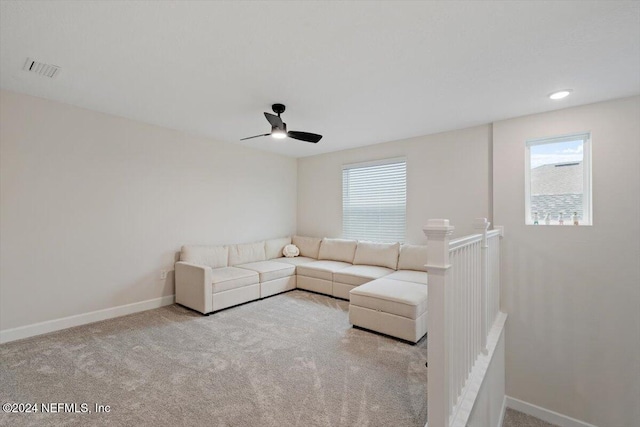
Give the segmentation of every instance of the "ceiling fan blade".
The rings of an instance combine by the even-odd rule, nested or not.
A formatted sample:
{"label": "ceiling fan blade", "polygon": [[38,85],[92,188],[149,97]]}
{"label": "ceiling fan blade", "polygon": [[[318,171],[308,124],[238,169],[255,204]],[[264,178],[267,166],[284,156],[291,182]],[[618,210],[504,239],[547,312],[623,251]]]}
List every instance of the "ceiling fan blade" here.
{"label": "ceiling fan blade", "polygon": [[266,134],[258,135],[250,137],[240,139],[242,140],[240,141],[245,140],[251,139],[259,137],[267,136],[271,135],[268,133]]}
{"label": "ceiling fan blade", "polygon": [[284,128],[284,124],[282,120],[279,116],[274,115],[270,113],[265,112],[264,114],[266,119],[267,119],[272,126],[277,128],[282,129]]}
{"label": "ceiling fan blade", "polygon": [[307,142],[316,143],[321,140],[323,136],[321,135],[312,133],[296,131],[289,131],[288,133],[287,131],[287,136],[294,139],[301,140]]}

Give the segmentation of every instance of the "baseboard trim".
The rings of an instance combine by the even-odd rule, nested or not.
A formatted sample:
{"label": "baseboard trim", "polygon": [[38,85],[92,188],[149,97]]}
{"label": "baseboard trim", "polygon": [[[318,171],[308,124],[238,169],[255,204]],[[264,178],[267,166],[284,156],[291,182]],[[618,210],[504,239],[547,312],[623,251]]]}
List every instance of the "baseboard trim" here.
{"label": "baseboard trim", "polygon": [[541,407],[509,396],[505,396],[506,407],[519,411],[560,427],[596,427],[596,426]]}
{"label": "baseboard trim", "polygon": [[501,410],[499,418],[499,422],[498,422],[496,427],[501,427],[503,426],[504,418],[507,406],[507,396],[505,395],[503,399]]}
{"label": "baseboard trim", "polygon": [[31,337],[72,327],[78,326],[140,312],[173,304],[175,299],[174,294],[149,300],[113,307],[52,320],[0,331],[0,344]]}

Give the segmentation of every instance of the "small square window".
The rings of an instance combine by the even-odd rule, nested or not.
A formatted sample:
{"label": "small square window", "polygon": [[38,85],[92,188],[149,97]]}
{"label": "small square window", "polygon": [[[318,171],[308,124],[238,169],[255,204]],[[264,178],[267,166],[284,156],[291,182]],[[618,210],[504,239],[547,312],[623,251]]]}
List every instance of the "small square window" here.
{"label": "small square window", "polygon": [[570,135],[532,140],[526,141],[525,194],[525,223],[536,225],[592,225],[591,188],[591,174],[590,159],[591,149],[589,132]]}

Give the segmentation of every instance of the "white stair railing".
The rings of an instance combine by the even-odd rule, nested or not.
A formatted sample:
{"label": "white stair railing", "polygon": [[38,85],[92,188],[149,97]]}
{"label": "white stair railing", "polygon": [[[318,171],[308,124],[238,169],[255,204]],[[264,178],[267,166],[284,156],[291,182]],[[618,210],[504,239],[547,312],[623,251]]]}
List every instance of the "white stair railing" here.
{"label": "white stair railing", "polygon": [[445,219],[429,220],[423,231],[428,239],[427,269],[429,274],[428,287],[428,365],[429,369],[428,388],[428,427],[447,427],[453,424],[465,425],[470,412],[468,403],[465,411],[459,411],[470,384],[470,378],[479,356],[487,353],[487,335],[499,311],[500,273],[500,242],[501,230],[488,231],[490,223],[485,219],[477,219],[473,226],[481,233],[450,240],[454,227]]}

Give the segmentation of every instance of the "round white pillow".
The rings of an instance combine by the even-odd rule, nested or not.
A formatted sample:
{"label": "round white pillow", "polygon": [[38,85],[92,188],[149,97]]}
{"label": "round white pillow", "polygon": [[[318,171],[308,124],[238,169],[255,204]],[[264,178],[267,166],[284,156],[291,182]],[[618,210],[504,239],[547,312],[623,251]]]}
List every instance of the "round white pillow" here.
{"label": "round white pillow", "polygon": [[298,256],[300,252],[298,247],[296,245],[290,244],[285,246],[283,250],[283,254],[285,257],[289,257],[289,258]]}

